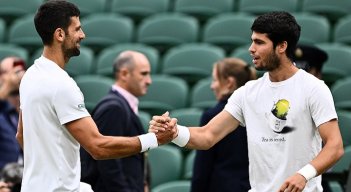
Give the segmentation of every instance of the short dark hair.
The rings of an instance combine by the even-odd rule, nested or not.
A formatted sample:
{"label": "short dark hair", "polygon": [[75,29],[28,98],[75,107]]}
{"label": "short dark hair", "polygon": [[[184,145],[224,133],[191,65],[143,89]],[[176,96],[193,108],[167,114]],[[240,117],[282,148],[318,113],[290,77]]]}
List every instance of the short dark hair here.
{"label": "short dark hair", "polygon": [[80,12],[77,6],[67,1],[63,0],[49,0],[41,5],[37,11],[36,16],[35,14],[34,21],[35,27],[38,33],[41,38],[44,45],[48,45],[52,44],[54,31],[58,28],[62,28],[66,32],[68,32],[68,27],[71,23],[71,17],[75,16],[80,17]]}
{"label": "short dark hair", "polygon": [[251,30],[255,32],[262,33],[267,33],[268,37],[273,43],[274,49],[280,42],[286,41],[288,45],[286,53],[288,57],[292,60],[294,51],[300,36],[301,28],[298,24],[295,19],[290,13],[282,11],[273,11],[275,12],[270,12],[262,15],[256,18],[252,25]]}

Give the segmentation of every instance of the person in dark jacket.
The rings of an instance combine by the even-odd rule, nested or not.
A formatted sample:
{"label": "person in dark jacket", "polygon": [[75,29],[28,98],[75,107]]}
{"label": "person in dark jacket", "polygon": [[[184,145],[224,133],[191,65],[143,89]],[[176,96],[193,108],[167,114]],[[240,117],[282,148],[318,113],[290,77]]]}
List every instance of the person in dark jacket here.
{"label": "person in dark jacket", "polygon": [[[116,81],[107,95],[96,106],[92,113],[93,118],[99,128],[100,134],[111,136],[134,136],[142,134],[145,132],[141,123],[138,117],[138,97],[145,95],[149,86],[152,82],[150,74],[150,65],[148,59],[141,53],[133,51],[123,51],[116,59],[113,66]],[[148,184],[148,180],[146,176],[147,164],[144,153],[140,153],[129,157],[118,159],[97,161],[92,158],[88,153],[81,149],[82,173],[82,181],[89,183],[95,192],[141,192],[149,190]]]}
{"label": "person in dark jacket", "polygon": [[25,63],[23,59],[16,57],[10,56],[3,59],[0,63],[0,171],[8,164],[17,162],[22,164],[23,155],[20,146],[15,138],[17,130],[19,109],[19,84],[25,72]]}
{"label": "person in dark jacket", "polygon": [[[229,134],[214,146],[208,150],[200,150],[196,151],[196,155],[194,163],[191,190],[193,192],[246,192],[250,189],[248,168],[249,166],[246,130],[244,127],[239,127],[238,130]],[[206,124],[224,108],[230,95],[238,88],[245,84],[248,80],[256,79],[256,71],[242,60],[237,58],[226,58],[215,63],[213,68],[211,88],[215,95],[218,102],[214,107],[209,109],[204,112],[201,118],[201,126]]]}

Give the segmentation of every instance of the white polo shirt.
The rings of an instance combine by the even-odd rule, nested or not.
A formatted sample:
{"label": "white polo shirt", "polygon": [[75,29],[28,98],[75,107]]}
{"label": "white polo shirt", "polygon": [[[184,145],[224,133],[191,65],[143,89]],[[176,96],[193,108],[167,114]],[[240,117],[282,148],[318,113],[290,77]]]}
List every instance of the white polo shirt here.
{"label": "white polo shirt", "polygon": [[65,123],[90,115],[85,108],[83,95],[74,80],[62,69],[55,63],[41,55],[26,72],[20,84],[20,98],[23,124],[24,146],[24,171],[22,185],[22,192],[42,192],[53,191],[68,192],[79,191],[80,175],[80,156],[79,151],[80,145],[64,126]]}

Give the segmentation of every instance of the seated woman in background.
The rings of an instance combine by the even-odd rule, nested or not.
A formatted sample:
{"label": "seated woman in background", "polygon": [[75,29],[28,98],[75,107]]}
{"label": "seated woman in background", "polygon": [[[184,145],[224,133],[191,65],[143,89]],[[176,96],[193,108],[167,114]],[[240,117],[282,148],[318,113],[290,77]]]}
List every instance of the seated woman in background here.
{"label": "seated woman in background", "polygon": [[[229,134],[209,150],[200,150],[196,151],[196,155],[194,163],[191,190],[193,192],[224,192],[228,191],[243,192],[247,192],[250,188],[248,171],[249,167],[246,130],[245,127],[239,127],[236,131]],[[233,92],[250,80],[256,79],[256,71],[242,60],[237,58],[226,58],[215,63],[213,68],[211,88],[215,95],[218,102],[214,107],[209,109],[202,114],[200,125],[205,125],[216,115],[221,112],[226,104],[228,99]]]}

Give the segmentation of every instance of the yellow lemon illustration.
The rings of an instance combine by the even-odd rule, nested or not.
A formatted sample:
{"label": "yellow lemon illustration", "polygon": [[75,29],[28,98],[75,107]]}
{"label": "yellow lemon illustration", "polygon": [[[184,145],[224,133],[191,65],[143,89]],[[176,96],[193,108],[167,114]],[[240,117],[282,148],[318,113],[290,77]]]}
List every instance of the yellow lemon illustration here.
{"label": "yellow lemon illustration", "polygon": [[288,112],[289,108],[289,102],[287,100],[283,99],[279,100],[276,104],[275,109],[274,111],[276,116],[281,119],[286,119],[286,116]]}

